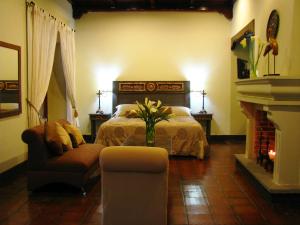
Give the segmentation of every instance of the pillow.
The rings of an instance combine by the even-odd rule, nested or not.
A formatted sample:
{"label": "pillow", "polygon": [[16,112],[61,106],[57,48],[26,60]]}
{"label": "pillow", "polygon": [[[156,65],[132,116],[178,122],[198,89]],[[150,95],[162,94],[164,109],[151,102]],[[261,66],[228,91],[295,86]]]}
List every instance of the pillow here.
{"label": "pillow", "polygon": [[130,111],[126,111],[125,117],[128,118],[138,118],[138,115],[136,111],[134,110],[128,110]]}
{"label": "pillow", "polygon": [[66,131],[59,123],[55,122],[56,123],[47,123],[46,131],[45,136],[46,134],[46,140],[47,144],[50,148],[50,151],[54,154],[61,153],[61,148],[65,151],[73,149],[72,147],[72,143],[68,134]]}
{"label": "pillow", "polygon": [[189,108],[182,106],[171,106],[172,110],[172,113],[176,115],[177,116],[191,116],[191,113]]}
{"label": "pillow", "polygon": [[172,114],[172,108],[168,106],[165,106],[161,107],[161,110],[166,113],[168,114]]}
{"label": "pillow", "polygon": [[76,127],[70,124],[65,123],[64,125],[63,123],[63,127],[70,135],[71,133],[76,140],[77,144],[78,145],[84,144],[86,143],[79,129]]}
{"label": "pillow", "polygon": [[47,147],[50,151],[50,152],[52,155],[57,156],[63,155],[64,151],[62,144],[54,141],[47,141],[46,143]]}
{"label": "pillow", "polygon": [[78,148],[79,146],[75,137],[72,133],[69,133],[70,138],[72,145],[73,148]]}
{"label": "pillow", "polygon": [[133,110],[137,110],[138,108],[137,104],[123,104],[116,106],[117,111],[115,112],[115,116],[119,117],[126,116],[126,113],[128,113],[128,111]]}

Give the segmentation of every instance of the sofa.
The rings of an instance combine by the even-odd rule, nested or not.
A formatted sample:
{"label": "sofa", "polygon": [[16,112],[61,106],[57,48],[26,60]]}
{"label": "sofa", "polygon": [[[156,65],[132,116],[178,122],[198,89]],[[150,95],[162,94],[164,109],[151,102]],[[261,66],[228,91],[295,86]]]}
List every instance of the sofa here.
{"label": "sofa", "polygon": [[100,152],[104,146],[97,144],[88,144],[84,143],[70,150],[64,152],[60,155],[55,155],[49,150],[50,146],[45,137],[47,131],[46,127],[56,124],[64,125],[69,123],[65,120],[57,120],[59,121],[48,122],[47,125],[41,125],[25,130],[22,134],[22,140],[28,144],[28,190],[33,191],[40,187],[50,183],[64,183],[72,185],[81,189],[83,194],[86,194],[84,187],[91,175],[100,170],[99,167],[99,156]]}
{"label": "sofa", "polygon": [[100,154],[102,204],[103,210],[102,221],[102,225],[167,225],[167,211],[168,189],[168,151],[162,148],[138,146],[111,146],[103,149]]}

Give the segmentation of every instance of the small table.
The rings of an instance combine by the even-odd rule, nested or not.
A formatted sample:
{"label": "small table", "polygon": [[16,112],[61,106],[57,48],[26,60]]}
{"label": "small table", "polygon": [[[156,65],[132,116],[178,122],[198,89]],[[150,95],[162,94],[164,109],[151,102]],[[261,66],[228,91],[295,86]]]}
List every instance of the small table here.
{"label": "small table", "polygon": [[206,134],[207,139],[210,139],[211,133],[211,126],[212,114],[210,113],[195,113],[197,114],[192,114],[192,115],[196,121],[198,121],[202,126]]}
{"label": "small table", "polygon": [[[154,146],[157,147],[165,148],[168,152],[170,155],[172,152],[172,139],[170,136],[160,135],[159,136],[155,136],[155,139]],[[146,146],[146,139],[145,135],[132,135],[127,138],[122,145],[125,146]]]}
{"label": "small table", "polygon": [[96,137],[97,132],[102,123],[103,123],[110,119],[111,118],[111,114],[89,114],[91,125],[91,135],[93,143]]}

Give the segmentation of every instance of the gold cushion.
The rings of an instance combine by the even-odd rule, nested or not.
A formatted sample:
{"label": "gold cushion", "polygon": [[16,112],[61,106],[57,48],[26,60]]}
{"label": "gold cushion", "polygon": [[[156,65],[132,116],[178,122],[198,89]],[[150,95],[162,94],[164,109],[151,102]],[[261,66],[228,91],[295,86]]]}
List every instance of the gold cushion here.
{"label": "gold cushion", "polygon": [[172,108],[168,106],[163,106],[162,108],[161,106],[161,111],[168,114],[172,114]]}
{"label": "gold cushion", "polygon": [[136,111],[134,110],[128,110],[130,111],[126,111],[125,117],[128,118],[138,118],[138,115]]}
{"label": "gold cushion", "polygon": [[75,138],[78,145],[84,144],[86,143],[79,129],[76,127],[70,124],[63,124],[63,128],[70,134],[72,134]]}
{"label": "gold cushion", "polygon": [[69,150],[73,149],[72,147],[72,143],[70,139],[69,135],[67,132],[59,123],[55,122],[56,123],[49,123],[47,124],[47,128],[46,139],[48,143],[55,142],[57,146],[61,146],[65,149],[63,150]]}

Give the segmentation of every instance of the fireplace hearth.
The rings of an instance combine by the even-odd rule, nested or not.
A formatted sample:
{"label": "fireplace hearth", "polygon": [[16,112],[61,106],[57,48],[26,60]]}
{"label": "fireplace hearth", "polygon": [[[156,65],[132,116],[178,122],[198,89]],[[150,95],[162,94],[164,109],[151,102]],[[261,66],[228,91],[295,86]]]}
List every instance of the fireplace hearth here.
{"label": "fireplace hearth", "polygon": [[245,79],[236,81],[238,96],[242,110],[247,119],[247,130],[245,154],[236,155],[237,161],[246,168],[269,193],[293,193],[300,194],[300,131],[300,76],[282,76],[278,77],[262,77],[254,79]]}

